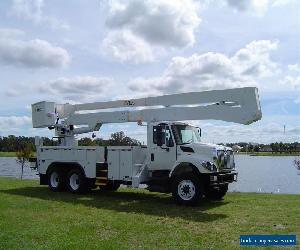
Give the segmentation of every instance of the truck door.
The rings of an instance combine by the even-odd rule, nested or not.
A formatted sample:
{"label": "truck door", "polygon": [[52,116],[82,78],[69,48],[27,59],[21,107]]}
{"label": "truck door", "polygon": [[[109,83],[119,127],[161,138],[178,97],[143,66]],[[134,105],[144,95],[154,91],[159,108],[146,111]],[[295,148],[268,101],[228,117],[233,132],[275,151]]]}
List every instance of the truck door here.
{"label": "truck door", "polygon": [[152,135],[152,140],[150,144],[150,164],[149,168],[153,170],[170,170],[173,166],[176,160],[176,149],[173,136],[172,135],[170,127],[166,124],[158,124],[160,125],[153,126]]}

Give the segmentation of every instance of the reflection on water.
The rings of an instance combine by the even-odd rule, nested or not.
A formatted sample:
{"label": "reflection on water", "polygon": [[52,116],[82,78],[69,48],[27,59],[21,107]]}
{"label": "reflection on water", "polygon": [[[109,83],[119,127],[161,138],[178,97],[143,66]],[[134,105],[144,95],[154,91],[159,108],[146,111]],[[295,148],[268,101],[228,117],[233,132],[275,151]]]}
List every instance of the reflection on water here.
{"label": "reflection on water", "polygon": [[[237,155],[235,156],[237,171],[238,169],[238,182],[231,184],[229,190],[233,192],[253,192],[276,193],[281,193],[300,194],[300,175],[297,175],[299,171],[295,168],[294,163],[295,157],[283,157],[253,156]],[[0,157],[0,175],[5,176],[20,177],[21,171],[21,167],[16,164],[16,158],[10,157]],[[28,168],[24,168],[24,179],[33,179],[38,178],[36,172],[27,167]]]}

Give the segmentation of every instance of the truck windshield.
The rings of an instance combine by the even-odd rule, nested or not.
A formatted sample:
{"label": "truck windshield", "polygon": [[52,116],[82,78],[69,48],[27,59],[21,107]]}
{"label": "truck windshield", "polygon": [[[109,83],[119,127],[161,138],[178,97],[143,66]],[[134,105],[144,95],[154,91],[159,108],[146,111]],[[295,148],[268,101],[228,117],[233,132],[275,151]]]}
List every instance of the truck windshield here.
{"label": "truck windshield", "polygon": [[198,128],[187,125],[173,125],[172,128],[173,132],[176,142],[177,145],[187,144],[192,143],[196,143],[201,141],[200,136],[198,129]]}

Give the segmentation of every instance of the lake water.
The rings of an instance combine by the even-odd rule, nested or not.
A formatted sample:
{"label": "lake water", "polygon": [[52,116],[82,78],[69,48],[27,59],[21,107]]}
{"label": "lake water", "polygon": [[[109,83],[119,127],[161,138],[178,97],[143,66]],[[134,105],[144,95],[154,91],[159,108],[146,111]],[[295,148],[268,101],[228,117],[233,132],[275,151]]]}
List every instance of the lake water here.
{"label": "lake water", "polygon": [[[230,185],[229,191],[234,192],[252,192],[275,193],[300,194],[300,174],[293,164],[295,157],[290,156],[281,157],[255,156],[235,155],[236,166],[238,173],[238,181]],[[21,169],[16,163],[16,159],[12,157],[0,157],[0,176],[20,177]],[[28,167],[24,169],[24,179],[39,179],[35,172]]]}
{"label": "lake water", "polygon": [[236,168],[238,172],[238,181],[230,185],[229,191],[248,192],[279,193],[296,194],[300,194],[300,171],[298,171],[294,165],[295,156],[278,156],[274,157],[270,156],[257,156],[239,155],[235,155]]}
{"label": "lake water", "polygon": [[[16,158],[14,157],[0,157],[0,176],[16,177],[20,177],[21,175],[21,166],[16,163]],[[36,171],[32,171],[28,166],[26,167],[24,167],[23,179],[37,179],[40,177],[36,175],[37,173]]]}

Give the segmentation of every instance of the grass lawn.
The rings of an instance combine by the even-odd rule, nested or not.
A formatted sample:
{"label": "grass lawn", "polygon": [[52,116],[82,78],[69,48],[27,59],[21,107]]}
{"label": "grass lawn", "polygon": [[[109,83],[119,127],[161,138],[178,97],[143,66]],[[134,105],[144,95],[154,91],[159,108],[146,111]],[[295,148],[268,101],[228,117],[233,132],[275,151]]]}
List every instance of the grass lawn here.
{"label": "grass lawn", "polygon": [[16,152],[0,152],[0,157],[15,157],[16,156]]}
{"label": "grass lawn", "polygon": [[21,181],[13,178],[0,177],[0,249],[138,249],[173,249],[177,248],[194,249],[234,249],[239,248],[239,234],[296,234],[299,248],[300,232],[300,195],[257,194],[251,193],[230,193],[226,195],[224,200],[217,202],[206,202],[198,207],[185,207],[174,205],[171,196],[166,194],[151,193],[145,190],[131,189],[120,189],[116,192],[104,193],[96,190],[86,195],[75,195],[68,193],[54,193],[49,191],[47,187],[39,186],[37,181],[25,180]]}

